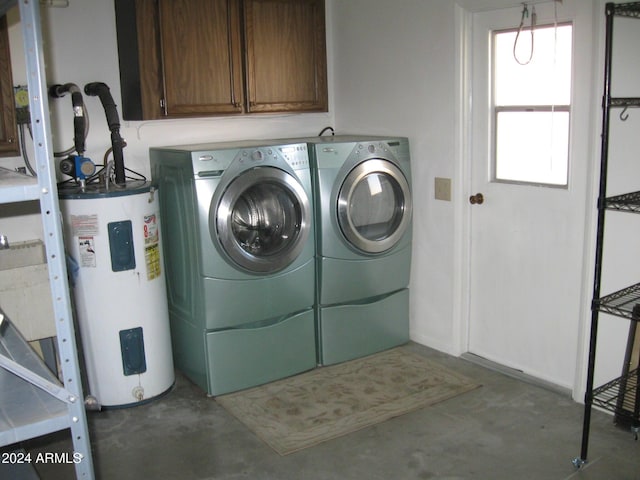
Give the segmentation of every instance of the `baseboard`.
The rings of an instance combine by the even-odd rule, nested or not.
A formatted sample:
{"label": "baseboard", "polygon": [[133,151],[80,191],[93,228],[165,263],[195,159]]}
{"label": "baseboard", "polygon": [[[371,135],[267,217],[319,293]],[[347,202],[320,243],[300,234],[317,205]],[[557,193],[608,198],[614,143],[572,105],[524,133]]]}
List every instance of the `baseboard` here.
{"label": "baseboard", "polygon": [[480,356],[468,352],[460,355],[460,358],[483,367],[503,374],[516,379],[554,392],[572,398],[573,393],[571,389],[527,374],[523,372],[497,363],[486,359]]}
{"label": "baseboard", "polygon": [[459,357],[461,353],[454,351],[452,344],[444,343],[435,341],[431,338],[413,333],[410,333],[410,340],[421,345],[431,348],[438,351],[455,357]]}

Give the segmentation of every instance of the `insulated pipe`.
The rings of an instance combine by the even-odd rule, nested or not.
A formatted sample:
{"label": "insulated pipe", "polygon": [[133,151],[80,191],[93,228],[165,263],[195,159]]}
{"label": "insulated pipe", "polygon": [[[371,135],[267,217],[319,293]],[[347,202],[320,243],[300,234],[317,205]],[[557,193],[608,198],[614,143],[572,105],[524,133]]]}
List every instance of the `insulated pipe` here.
{"label": "insulated pipe", "polygon": [[63,85],[57,84],[50,87],[49,92],[50,96],[57,98],[63,97],[66,93],[71,92],[72,105],[74,113],[74,147],[78,155],[82,156],[85,150],[85,143],[86,127],[84,105],[82,93],[80,89],[76,84],[71,83],[67,83]]}
{"label": "insulated pipe", "polygon": [[111,132],[111,141],[114,161],[115,179],[115,184],[124,184],[126,181],[123,153],[123,149],[127,144],[121,136],[119,131],[120,127],[119,117],[115,103],[108,87],[105,83],[99,82],[93,82],[85,85],[84,90],[85,94],[92,96],[98,96],[104,108],[108,125]]}

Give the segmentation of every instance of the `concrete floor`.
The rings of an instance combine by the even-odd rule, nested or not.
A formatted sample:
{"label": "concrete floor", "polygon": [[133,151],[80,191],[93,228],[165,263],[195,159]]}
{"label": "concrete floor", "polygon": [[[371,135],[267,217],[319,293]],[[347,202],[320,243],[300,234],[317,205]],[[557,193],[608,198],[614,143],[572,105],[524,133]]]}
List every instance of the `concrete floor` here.
{"label": "concrete floor", "polygon": [[[570,461],[580,453],[583,408],[566,395],[514,378],[460,358],[454,358],[412,343],[411,349],[481,382],[481,388],[441,403],[284,457],[278,455],[198,388],[178,374],[175,390],[145,406],[89,414],[96,475],[101,480],[151,479],[155,480],[172,479],[343,480],[437,479],[442,480],[474,479],[481,480],[548,480],[573,479],[640,480],[640,443],[629,433],[614,426],[610,416],[594,411],[588,463],[577,471]],[[31,452],[70,452],[70,442],[66,433],[43,438],[27,446]],[[41,465],[38,472],[43,480],[75,479],[72,467],[65,465]]]}

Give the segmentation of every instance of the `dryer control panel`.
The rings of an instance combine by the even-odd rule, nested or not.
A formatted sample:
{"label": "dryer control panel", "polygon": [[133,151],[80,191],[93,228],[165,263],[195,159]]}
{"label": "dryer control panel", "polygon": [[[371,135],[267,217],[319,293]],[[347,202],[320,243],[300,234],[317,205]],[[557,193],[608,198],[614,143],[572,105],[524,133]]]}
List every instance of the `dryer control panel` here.
{"label": "dryer control panel", "polygon": [[295,144],[276,147],[290,166],[295,170],[302,169],[309,169],[309,159],[306,142],[299,144]]}

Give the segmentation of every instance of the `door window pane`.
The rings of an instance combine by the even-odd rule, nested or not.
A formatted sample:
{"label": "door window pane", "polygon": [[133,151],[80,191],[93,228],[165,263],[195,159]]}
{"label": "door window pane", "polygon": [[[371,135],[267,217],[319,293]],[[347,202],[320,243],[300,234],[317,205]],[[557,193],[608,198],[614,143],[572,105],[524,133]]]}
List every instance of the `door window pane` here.
{"label": "door window pane", "polygon": [[559,186],[568,185],[570,113],[572,57],[572,24],[556,25],[535,27],[532,40],[531,31],[524,29],[518,34],[516,30],[493,32],[493,75],[494,141],[493,180]]}
{"label": "door window pane", "polygon": [[[572,25],[559,25],[556,30],[555,26],[537,27],[534,31],[533,55],[529,63],[521,65],[514,56],[514,46],[518,31],[497,32],[494,37],[494,103],[501,106],[516,105],[566,105],[570,103],[571,83]],[[529,30],[523,30],[519,35],[515,55],[520,62],[527,62],[531,53],[531,34]]]}
{"label": "door window pane", "polygon": [[497,113],[496,124],[496,178],[514,181],[556,185],[567,185],[567,170],[569,123],[569,111],[557,111],[553,112],[545,111],[523,112],[502,111]]}

